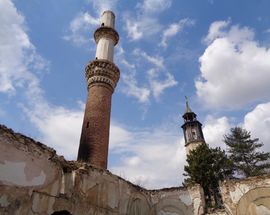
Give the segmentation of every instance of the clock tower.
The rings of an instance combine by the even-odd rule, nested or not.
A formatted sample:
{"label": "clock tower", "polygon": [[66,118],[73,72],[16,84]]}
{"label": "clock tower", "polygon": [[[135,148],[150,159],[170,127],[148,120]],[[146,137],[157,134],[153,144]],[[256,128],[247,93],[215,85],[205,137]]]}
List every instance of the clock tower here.
{"label": "clock tower", "polygon": [[186,110],[182,117],[183,117],[184,121],[184,124],[181,126],[183,130],[184,134],[185,141],[186,153],[187,155],[193,150],[201,144],[205,144],[205,142],[202,130],[202,124],[197,120],[196,116],[197,116],[191,109],[189,105],[188,100],[186,100]]}

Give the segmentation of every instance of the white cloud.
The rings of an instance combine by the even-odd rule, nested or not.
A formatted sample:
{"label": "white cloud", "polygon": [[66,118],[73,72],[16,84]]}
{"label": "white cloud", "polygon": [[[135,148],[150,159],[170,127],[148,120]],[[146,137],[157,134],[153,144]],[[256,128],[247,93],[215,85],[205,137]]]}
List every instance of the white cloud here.
{"label": "white cloud", "polygon": [[158,77],[157,73],[159,73],[157,70],[153,69],[152,69],[148,71],[150,85],[152,90],[153,96],[157,99],[159,99],[161,95],[164,91],[165,89],[170,88],[177,85],[179,83],[173,78],[175,77],[171,74],[167,72],[165,72],[164,76],[166,77],[162,79]]}
{"label": "white cloud", "polygon": [[172,1],[170,0],[145,0],[140,3],[138,3],[136,8],[138,9],[136,14],[130,13],[126,13],[123,17],[125,24],[124,30],[126,30],[129,38],[134,41],[142,39],[147,39],[161,31],[163,26],[162,25],[159,21],[158,18],[158,14],[163,11],[169,8],[170,8]]}
{"label": "white cloud", "polygon": [[234,108],[239,108],[247,104],[258,101],[262,101],[269,98],[270,84],[270,52],[269,48],[261,46],[254,38],[254,32],[250,29],[246,27],[232,26],[228,26],[227,22],[218,22],[211,25],[208,36],[206,38],[209,44],[204,53],[199,59],[201,75],[195,83],[197,91],[197,96],[209,107],[217,108],[218,107],[233,109]]}
{"label": "white cloud", "polygon": [[223,31],[222,30],[227,27],[230,23],[229,21],[215,21],[217,22],[213,22],[210,26],[209,29],[208,34],[204,39],[205,42],[209,44],[210,43],[214,41],[214,40],[218,38],[223,37],[227,34]]}
{"label": "white cloud", "polygon": [[121,92],[130,97],[132,97],[136,98],[139,102],[143,104],[147,104],[149,103],[150,95],[150,89],[144,86],[139,86],[138,82],[136,78],[136,65],[131,63],[130,62],[126,60],[125,53],[124,49],[120,46],[117,48],[116,57],[116,61],[120,64],[118,65],[122,65],[127,69],[124,69],[121,73],[121,77],[120,82],[124,83],[120,89]]}
{"label": "white cloud", "polygon": [[159,45],[163,47],[166,47],[167,45],[167,40],[171,37],[175,36],[178,33],[182,31],[187,26],[189,26],[194,25],[194,21],[187,18],[183,19],[180,20],[180,21],[176,23],[170,24],[168,28],[166,28],[163,32],[161,41]]}
{"label": "white cloud", "polygon": [[68,33],[63,38],[68,41],[70,41],[74,44],[78,46],[85,45],[83,44],[89,43],[90,39],[89,34],[90,31],[94,29],[94,27],[98,25],[99,23],[99,19],[94,17],[90,14],[87,12],[83,13],[81,12],[70,22],[69,29]]}
{"label": "white cloud", "polygon": [[143,51],[139,49],[135,49],[133,52],[134,55],[142,58],[142,59],[147,61],[154,66],[154,67],[147,71],[149,85],[154,98],[158,100],[162,94],[166,89],[177,85],[178,83],[175,79],[173,75],[165,70],[164,62],[164,58],[160,56],[152,56]]}
{"label": "white cloud", "polygon": [[127,146],[128,145],[131,140],[132,142],[133,137],[133,133],[124,128],[124,126],[120,125],[113,121],[112,120],[110,127],[110,142],[109,146],[110,150],[117,150]]}
{"label": "white cloud", "polygon": [[[125,177],[132,182],[142,185],[148,188],[159,188],[169,186],[178,186],[181,184],[184,162],[185,164],[185,151],[183,139],[178,135],[178,131],[176,134],[168,129],[156,129],[158,128],[145,131],[134,130],[129,132],[132,136],[127,144],[121,148],[111,151],[112,155],[115,154],[121,159],[121,163],[110,168],[112,172]],[[119,156],[119,149],[122,152]]]}
{"label": "white cloud", "polygon": [[74,45],[79,46],[81,46],[94,40],[89,37],[89,33],[95,30],[95,28],[100,22],[100,18],[103,12],[107,10],[112,10],[115,14],[116,10],[116,7],[118,0],[86,0],[92,5],[93,9],[94,15],[92,15],[88,12],[80,12],[70,21],[68,32],[63,37],[64,40],[71,41]]}
{"label": "white cloud", "polygon": [[130,73],[126,73],[121,75],[122,80],[125,84],[125,85],[121,91],[128,96],[131,96],[137,98],[140,103],[147,104],[149,101],[150,94],[150,90],[146,87],[139,87],[136,79],[134,74]]}
{"label": "white cloud", "polygon": [[41,134],[40,140],[49,146],[54,148],[57,152],[57,154],[62,155],[67,159],[75,160],[76,158],[79,145],[80,135],[82,125],[83,113],[84,113],[82,109],[74,110],[70,110],[63,107],[55,107],[49,106],[44,103],[40,105],[36,106],[32,109],[24,109],[27,115],[31,121],[38,129]]}
{"label": "white cloud", "polygon": [[115,12],[116,11],[116,7],[118,0],[101,0],[103,1],[99,0],[87,0],[91,3],[92,3],[94,9],[97,13],[97,16],[100,17],[104,11],[109,10],[111,10]]}
{"label": "white cloud", "polygon": [[147,76],[148,83],[143,86],[139,86],[136,77],[136,69],[142,65],[137,66],[130,63],[125,59],[124,52],[121,53],[121,55],[117,55],[117,59],[121,59],[120,63],[124,65],[128,70],[121,74],[121,79],[125,84],[121,91],[125,94],[137,98],[140,103],[147,104],[149,103],[151,94],[158,100],[162,94],[166,89],[177,85],[177,81],[175,80],[173,75],[166,71],[165,71],[164,61],[163,57],[159,56],[152,56],[143,51],[139,49],[135,49],[132,53],[134,55],[141,58],[144,62],[146,61],[152,65],[150,66],[154,66],[153,68],[146,72]]}
{"label": "white cloud", "polygon": [[40,56],[36,52],[35,46],[31,42],[25,30],[24,18],[17,10],[11,1],[5,0],[0,2],[0,8],[2,12],[0,16],[0,36],[0,59],[0,92],[18,94],[23,98],[23,103],[20,104],[32,123],[37,127],[41,134],[40,140],[41,139],[50,146],[56,148],[58,153],[63,154],[68,157],[74,152],[74,142],[78,142],[76,134],[80,129],[74,129],[79,123],[81,127],[82,112],[68,110],[62,107],[54,107],[48,104],[40,87],[39,79],[38,75],[41,73],[35,73],[32,71],[42,72],[47,71],[47,62]]}
{"label": "white cloud", "polygon": [[156,17],[147,16],[143,15],[134,18],[130,18],[131,15],[129,14],[125,16],[124,15],[124,19],[125,25],[124,30],[126,30],[128,35],[128,38],[135,41],[135,40],[144,39],[148,38],[159,32],[162,28],[162,26],[159,22]]}
{"label": "white cloud", "polygon": [[32,82],[36,82],[38,81],[33,74],[29,73],[29,68],[33,68],[37,71],[42,70],[44,71],[49,64],[41,57],[37,54],[35,48],[31,42],[25,30],[24,21],[24,17],[20,14],[18,12],[11,1],[7,0],[0,1],[0,10],[2,11],[0,17],[0,26],[1,24],[0,33],[0,76],[0,92],[5,93],[16,93],[16,88],[25,86]]}
{"label": "white cloud", "polygon": [[171,7],[172,1],[170,0],[144,0],[143,2],[138,4],[137,7],[138,7],[143,11],[146,13],[155,13],[160,12],[167,9]]}
{"label": "white cloud", "polygon": [[223,141],[225,133],[226,135],[230,130],[230,129],[232,126],[228,118],[224,116],[219,118],[216,118],[210,115],[208,115],[204,123],[203,131],[206,143],[207,142],[211,148],[220,147],[225,150],[226,148],[225,144]]}
{"label": "white cloud", "polygon": [[164,69],[164,58],[160,56],[151,56],[147,54],[147,53],[139,49],[135,49],[133,52],[133,53],[135,56],[139,56],[146,60],[155,66],[161,69]]}
{"label": "white cloud", "polygon": [[265,151],[270,152],[270,143],[269,145],[270,139],[270,102],[266,103],[265,103],[257,105],[251,112],[247,113],[244,119],[243,127],[252,133],[251,134],[252,138],[259,138],[264,144],[265,145],[261,148]]}
{"label": "white cloud", "polygon": [[130,20],[126,20],[126,28],[128,33],[128,37],[132,39],[133,40],[137,40],[141,38],[142,38],[143,34],[143,33],[139,28],[140,23]]}

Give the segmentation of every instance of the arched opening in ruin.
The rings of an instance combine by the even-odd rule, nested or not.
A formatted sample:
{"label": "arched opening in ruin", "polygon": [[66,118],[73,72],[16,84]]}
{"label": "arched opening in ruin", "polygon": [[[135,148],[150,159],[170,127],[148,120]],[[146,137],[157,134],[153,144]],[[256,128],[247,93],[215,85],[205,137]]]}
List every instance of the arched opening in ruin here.
{"label": "arched opening in ruin", "polygon": [[259,215],[270,214],[270,188],[268,187],[259,187],[249,191],[241,197],[241,198],[238,203],[236,210],[236,215],[243,215],[241,214],[250,215]]}

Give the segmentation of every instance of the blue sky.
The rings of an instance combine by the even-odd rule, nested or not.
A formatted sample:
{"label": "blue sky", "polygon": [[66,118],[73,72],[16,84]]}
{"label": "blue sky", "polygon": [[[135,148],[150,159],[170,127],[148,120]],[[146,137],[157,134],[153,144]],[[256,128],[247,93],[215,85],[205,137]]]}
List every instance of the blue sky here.
{"label": "blue sky", "polygon": [[155,188],[180,185],[183,179],[182,173],[185,162],[185,151],[181,126],[183,122],[181,116],[185,108],[184,95],[189,96],[192,109],[197,113],[199,119],[203,124],[203,129],[206,141],[213,147],[219,146],[225,148],[222,139],[232,126],[242,126],[251,131],[254,137],[259,137],[265,144],[263,150],[270,151],[270,49],[270,2],[266,0],[225,0],[203,0],[199,1],[167,0],[142,0],[138,1],[124,0],[57,0],[12,0],[0,0],[0,122],[17,131],[32,137],[56,149],[58,154],[63,155],[69,160],[76,159],[78,147],[85,101],[87,93],[84,75],[84,68],[88,61],[94,59],[96,47],[92,36],[99,23],[99,17],[103,10],[112,9],[116,15],[116,28],[120,36],[120,41],[115,50],[115,62],[121,70],[121,77],[113,97],[111,121],[109,170],[131,181],[149,188]]}

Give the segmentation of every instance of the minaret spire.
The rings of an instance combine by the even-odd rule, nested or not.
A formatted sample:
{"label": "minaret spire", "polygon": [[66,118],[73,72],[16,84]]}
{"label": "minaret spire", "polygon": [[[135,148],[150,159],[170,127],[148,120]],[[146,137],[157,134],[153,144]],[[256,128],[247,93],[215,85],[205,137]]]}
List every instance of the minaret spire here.
{"label": "minaret spire", "polygon": [[111,102],[112,94],[116,86],[120,76],[120,72],[117,66],[113,63],[114,47],[118,42],[119,36],[117,32],[114,28],[115,22],[115,14],[111,11],[104,11],[101,17],[101,26],[94,32],[94,38],[97,45],[95,60],[88,63],[85,69],[85,75],[87,83],[88,95],[83,122],[78,155],[78,160],[86,162],[105,169],[107,168],[110,122]]}

